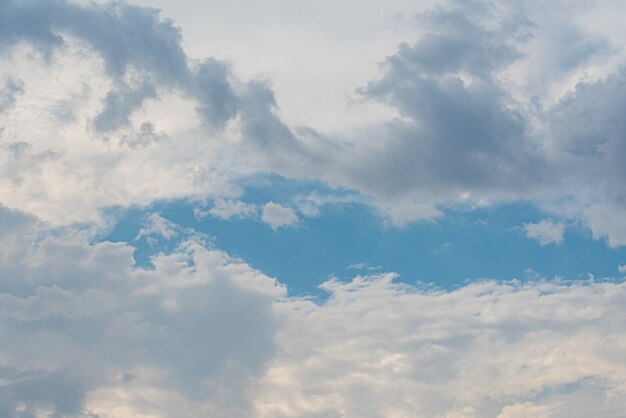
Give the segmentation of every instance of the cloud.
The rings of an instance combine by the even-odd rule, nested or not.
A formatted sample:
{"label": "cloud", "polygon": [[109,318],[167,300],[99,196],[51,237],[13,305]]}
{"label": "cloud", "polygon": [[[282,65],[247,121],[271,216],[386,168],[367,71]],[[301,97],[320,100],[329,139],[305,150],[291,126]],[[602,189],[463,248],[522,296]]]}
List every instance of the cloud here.
{"label": "cloud", "polygon": [[0,113],[5,111],[9,109],[15,105],[16,100],[17,96],[24,92],[24,85],[22,81],[10,78],[4,81],[4,86],[0,90]]}
{"label": "cloud", "polygon": [[622,282],[496,281],[474,282],[449,291],[424,289],[396,282],[396,274],[387,273],[355,277],[347,281],[330,280],[322,286],[330,296],[321,301],[286,295],[286,289],[267,276],[193,236],[182,236],[172,251],[154,254],[151,270],[134,266],[133,247],[125,243],[91,243],[88,231],[72,228],[50,232],[30,216],[0,208],[0,319],[2,323],[0,411],[6,417],[26,417],[41,411],[51,415],[117,418],[124,416],[187,417],[208,416],[226,417],[397,416],[536,416],[567,417],[620,414],[624,409],[626,367],[620,347],[626,344],[623,305],[626,301],[626,286]]}
{"label": "cloud", "polygon": [[134,240],[139,240],[146,237],[149,241],[159,237],[169,240],[179,235],[179,227],[175,224],[157,213],[151,213],[148,217],[143,227],[138,232]]}
{"label": "cloud", "polygon": [[[415,17],[420,36],[402,44],[381,63],[379,76],[364,84],[353,99],[377,104],[394,116],[380,122],[381,117],[361,131],[339,136],[320,131],[314,126],[290,126],[284,121],[270,79],[240,80],[231,62],[213,57],[194,59],[184,51],[181,29],[157,10],[124,3],[75,3],[60,0],[39,8],[30,3],[4,1],[0,42],[8,80],[23,80],[7,100],[20,117],[4,118],[0,153],[3,175],[0,200],[15,209],[26,211],[56,225],[78,222],[103,222],[99,210],[114,206],[145,206],[157,200],[186,198],[198,201],[240,199],[245,181],[260,173],[273,173],[292,179],[306,179],[346,192],[351,201],[368,204],[399,228],[416,220],[442,217],[446,207],[462,205],[473,207],[526,198],[551,215],[551,202],[572,199],[573,216],[587,222],[597,238],[606,237],[610,246],[623,246],[623,226],[603,225],[599,211],[617,219],[623,209],[619,118],[623,71],[613,67],[619,55],[602,36],[575,22],[579,8],[570,8],[566,22],[557,27],[536,24],[530,19],[566,19],[552,10],[544,16],[533,4],[523,14],[515,4],[447,1]],[[601,77],[572,80],[602,59],[612,59]],[[58,108],[69,105],[69,117],[59,118]],[[13,150],[16,143],[27,145],[17,159]],[[546,68],[537,74],[531,64],[541,61]],[[315,206],[302,209],[314,214]],[[21,93],[19,103],[10,98]],[[58,188],[60,178],[67,186]]]}
{"label": "cloud", "polygon": [[547,245],[552,243],[557,244],[561,244],[563,241],[563,236],[565,229],[565,224],[559,223],[549,220],[543,220],[536,224],[530,223],[523,224],[526,232],[526,236],[529,238],[536,239],[542,246]]}
{"label": "cloud", "polygon": [[211,214],[210,215],[224,220],[228,220],[233,218],[240,219],[255,218],[258,214],[258,209],[255,205],[232,199],[218,199],[214,202],[214,206],[206,212],[198,213],[201,215]]}
{"label": "cloud", "polygon": [[293,209],[281,205],[270,201],[263,206],[261,218],[263,222],[271,226],[271,228],[275,230],[280,228],[294,225],[298,221],[298,217]]}
{"label": "cloud", "polygon": [[623,284],[558,283],[554,282],[508,283],[486,282],[470,284],[453,291],[423,291],[393,282],[394,275],[375,275],[346,282],[332,281],[325,285],[331,296],[328,301],[319,305],[305,300],[280,307],[289,312],[287,326],[279,331],[277,339],[281,349],[262,381],[257,402],[258,416],[301,417],[317,416],[416,417],[542,416],[561,417],[601,414],[609,416],[624,407],[618,394],[625,390],[623,383],[624,364],[615,343],[624,339],[624,328],[611,329],[622,322]]}
{"label": "cloud", "polygon": [[[426,32],[414,44],[402,43],[397,52],[384,59],[381,76],[357,91],[361,98],[387,104],[398,116],[381,125],[371,126],[369,133],[361,132],[359,137],[340,140],[318,132],[290,130],[275,117],[271,110],[277,106],[271,92],[255,90],[256,103],[264,104],[263,112],[257,107],[245,126],[251,145],[268,159],[270,167],[284,175],[313,178],[358,191],[395,224],[401,226],[418,219],[428,219],[442,215],[441,206],[458,202],[474,203],[539,195],[555,181],[552,170],[532,134],[523,106],[515,100],[499,77],[500,73],[523,55],[517,49],[528,37],[534,26],[520,12],[502,12],[482,2],[453,2],[450,6],[438,7],[420,17]],[[488,27],[484,22],[489,19],[496,24]],[[254,101],[247,99],[246,106]]]}
{"label": "cloud", "polygon": [[622,264],[618,265],[618,269],[617,267],[618,272],[622,273],[626,273],[626,265]]}
{"label": "cloud", "polygon": [[[8,417],[24,417],[44,413],[54,416],[88,416],[114,394],[122,396],[119,402],[136,416],[153,413],[159,416],[248,416],[254,382],[275,351],[274,334],[278,323],[273,312],[273,302],[284,294],[284,289],[272,279],[198,240],[184,238],[173,252],[152,257],[154,269],[146,270],[134,266],[131,246],[124,243],[89,243],[89,234],[72,228],[56,234],[43,230],[29,217],[0,208],[2,232],[0,258],[0,320],[3,326],[0,401],[0,415]],[[121,409],[98,409],[97,416],[119,417]]]}
{"label": "cloud", "polygon": [[[0,238],[0,415],[10,417],[54,416],[301,417],[414,417],[617,416],[625,410],[625,287],[622,282],[484,281],[441,292],[398,283],[391,272],[326,282],[327,300],[288,297],[283,285],[158,214],[149,214],[136,239],[175,241],[171,251],[156,247],[149,269],[136,266],[131,243],[96,242],[94,231],[103,225],[101,209],[112,207],[145,207],[158,200],[216,201],[209,214],[223,218],[258,216],[274,229],[298,224],[297,202],[267,203],[260,209],[241,200],[246,179],[263,172],[319,182],[376,208],[398,226],[442,215],[447,205],[488,205],[494,202],[524,199],[546,208],[555,199],[574,199],[576,216],[587,221],[596,238],[606,238],[610,247],[624,244],[624,73],[604,66],[605,75],[576,78],[611,52],[601,37],[590,40],[577,26],[566,34],[549,32],[550,21],[537,26],[514,6],[479,1],[446,3],[418,16],[422,36],[400,45],[381,65],[381,74],[358,90],[359,98],[381,104],[394,116],[351,135],[334,136],[313,127],[287,125],[269,80],[238,80],[230,63],[214,57],[191,59],[182,47],[182,30],[154,9],[122,3],[27,2],[0,0],[0,57],[6,77],[0,95],[0,203]],[[562,242],[564,225],[551,221],[525,225],[527,233],[541,243]],[[316,214],[322,204],[347,202],[341,197],[305,199],[300,213]],[[557,50],[541,69],[541,84],[524,65]],[[569,7],[554,19],[575,21]],[[68,117],[59,117],[58,108],[69,103]],[[573,85],[562,84],[561,78],[577,79]]]}

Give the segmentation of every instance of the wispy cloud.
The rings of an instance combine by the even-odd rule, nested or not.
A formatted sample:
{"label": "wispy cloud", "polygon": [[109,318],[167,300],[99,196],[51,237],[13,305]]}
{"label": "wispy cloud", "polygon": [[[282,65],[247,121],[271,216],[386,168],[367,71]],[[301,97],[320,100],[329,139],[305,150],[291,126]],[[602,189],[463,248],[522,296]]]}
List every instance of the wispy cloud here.
{"label": "wispy cloud", "polygon": [[523,225],[526,232],[526,236],[530,238],[535,239],[542,245],[547,245],[552,243],[557,244],[561,244],[563,241],[563,237],[565,229],[565,225],[548,219],[549,220],[543,220],[537,223],[527,223]]}

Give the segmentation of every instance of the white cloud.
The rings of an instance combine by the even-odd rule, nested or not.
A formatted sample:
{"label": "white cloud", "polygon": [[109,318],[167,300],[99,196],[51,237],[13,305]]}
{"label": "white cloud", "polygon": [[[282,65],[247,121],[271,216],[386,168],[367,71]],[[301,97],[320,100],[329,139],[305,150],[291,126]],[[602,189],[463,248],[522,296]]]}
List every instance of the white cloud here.
{"label": "white cloud", "polygon": [[270,201],[263,206],[261,220],[275,230],[283,227],[292,226],[297,223],[298,217],[293,209],[281,205]]}
{"label": "white cloud", "polygon": [[549,418],[553,417],[553,408],[546,406],[538,406],[531,403],[526,403],[522,404],[518,404],[506,406],[502,411],[496,418],[524,418],[528,417],[539,418]]}
{"label": "white cloud", "polygon": [[626,342],[622,305],[626,297],[625,284],[564,284],[544,282],[508,283],[487,282],[471,284],[450,292],[421,292],[409,286],[392,283],[392,275],[357,278],[351,282],[329,282],[325,288],[331,292],[330,300],[320,305],[303,300],[280,306],[288,320],[277,338],[281,350],[261,380],[260,393],[256,399],[257,417],[353,416],[374,417],[471,417],[494,416],[505,417],[538,416],[561,417],[610,416],[624,407],[626,367],[618,345]]}
{"label": "white cloud", "polygon": [[149,240],[157,237],[161,237],[169,240],[177,236],[179,232],[177,225],[167,219],[163,218],[159,213],[151,213],[148,217],[143,227],[138,232],[134,240],[138,240],[145,237]]}
{"label": "white cloud", "polygon": [[618,269],[617,267],[618,272],[622,273],[626,273],[626,266],[625,264],[622,264],[618,265]]}
{"label": "white cloud", "polygon": [[212,208],[208,210],[208,214],[215,217],[226,220],[233,218],[239,219],[254,218],[258,215],[258,209],[255,205],[232,199],[217,199]]}
{"label": "white cloud", "polygon": [[592,229],[594,238],[599,239],[606,238],[607,242],[610,247],[617,247],[626,245],[626,210],[612,205],[594,205],[589,208],[585,214],[590,227]]}
{"label": "white cloud", "polygon": [[626,406],[626,363],[621,349],[626,345],[626,285],[622,283],[575,282],[569,283],[539,281],[501,283],[490,281],[469,284],[452,291],[423,290],[395,282],[393,273],[359,277],[347,282],[330,281],[323,286],[330,298],[317,303],[309,298],[289,298],[281,285],[235,258],[193,239],[184,239],[173,252],[154,255],[152,271],[135,267],[131,246],[124,243],[90,243],[89,235],[80,230],[46,231],[31,217],[0,208],[0,320],[2,324],[0,410],[3,416],[20,417],[40,411],[63,416],[86,416],[90,413],[106,418],[141,416],[194,418],[198,416],[237,417],[414,417],[549,416],[553,418],[619,415]]}
{"label": "white cloud", "polygon": [[531,223],[524,224],[524,228],[526,232],[527,237],[537,240],[542,246],[547,245],[552,243],[557,244],[561,244],[563,241],[563,237],[565,229],[565,224],[555,222],[552,220],[543,220],[535,224]]}

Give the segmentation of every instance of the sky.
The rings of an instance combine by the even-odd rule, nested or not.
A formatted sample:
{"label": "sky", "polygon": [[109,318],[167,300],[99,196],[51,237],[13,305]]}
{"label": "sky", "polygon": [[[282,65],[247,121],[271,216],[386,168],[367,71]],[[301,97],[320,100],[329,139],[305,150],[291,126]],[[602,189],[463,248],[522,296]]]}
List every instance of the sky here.
{"label": "sky", "polygon": [[130,0],[0,0],[0,416],[11,418],[257,418],[484,418],[622,418],[626,405],[626,99],[624,1],[449,0],[271,1]]}

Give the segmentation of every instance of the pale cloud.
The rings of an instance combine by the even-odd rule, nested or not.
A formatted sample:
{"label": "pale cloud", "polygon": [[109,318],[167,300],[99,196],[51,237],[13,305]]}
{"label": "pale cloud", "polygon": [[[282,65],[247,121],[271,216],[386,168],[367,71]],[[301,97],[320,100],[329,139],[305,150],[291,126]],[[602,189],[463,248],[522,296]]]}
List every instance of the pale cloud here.
{"label": "pale cloud", "polygon": [[552,243],[557,244],[561,244],[563,241],[563,237],[565,229],[565,225],[549,219],[533,224],[534,223],[527,223],[523,225],[526,232],[527,237],[537,240],[542,246],[547,245]]}
{"label": "pale cloud", "polygon": [[539,418],[549,418],[553,417],[553,408],[549,406],[539,406],[532,403],[526,403],[522,404],[518,404],[506,406],[502,411],[496,418],[524,418],[528,417]]}
{"label": "pale cloud", "polygon": [[143,227],[138,232],[135,238],[136,241],[145,237],[149,240],[159,237],[167,239],[171,239],[177,236],[179,233],[177,225],[157,213],[151,213],[148,217]]}
{"label": "pale cloud", "polygon": [[284,227],[292,226],[296,224],[299,218],[292,208],[282,206],[282,205],[270,201],[263,206],[261,220],[275,230]]}
{"label": "pale cloud", "polygon": [[20,417],[40,411],[67,417],[96,415],[107,418],[138,416],[194,418],[198,416],[235,417],[416,417],[547,416],[555,418],[617,415],[626,408],[626,365],[621,347],[626,344],[625,314],[626,288],[623,283],[537,281],[525,283],[488,281],[470,284],[451,291],[421,289],[397,282],[394,274],[363,275],[348,281],[331,280],[322,286],[330,297],[317,302],[309,298],[288,297],[283,286],[243,262],[196,239],[183,237],[173,251],[152,256],[152,270],[135,267],[132,246],[125,243],[90,243],[89,234],[80,230],[47,231],[32,217],[0,208],[0,301],[0,320],[3,324],[0,411],[4,417]]}
{"label": "pale cloud", "polygon": [[258,209],[256,205],[233,199],[217,199],[214,203],[214,205],[205,213],[224,220],[228,220],[232,218],[239,219],[244,219],[255,218],[258,214]]}
{"label": "pale cloud", "polygon": [[617,267],[618,272],[622,273],[626,273],[626,266],[625,264],[622,264],[618,265],[618,269]]}
{"label": "pale cloud", "polygon": [[585,215],[592,231],[595,239],[606,239],[607,243],[610,247],[618,247],[626,245],[626,209],[619,206],[611,205],[593,205],[586,211]]}
{"label": "pale cloud", "polygon": [[471,284],[450,292],[424,291],[392,282],[393,274],[357,278],[348,282],[331,281],[324,286],[331,296],[328,301],[319,305],[303,300],[280,306],[288,318],[286,327],[279,331],[277,340],[282,350],[261,380],[260,393],[255,402],[258,417],[352,416],[375,417],[520,417],[524,416],[559,417],[602,415],[610,416],[624,407],[623,397],[626,366],[620,354],[624,336],[622,304],[626,293],[624,284],[599,284],[535,282],[526,284],[487,282]]}

